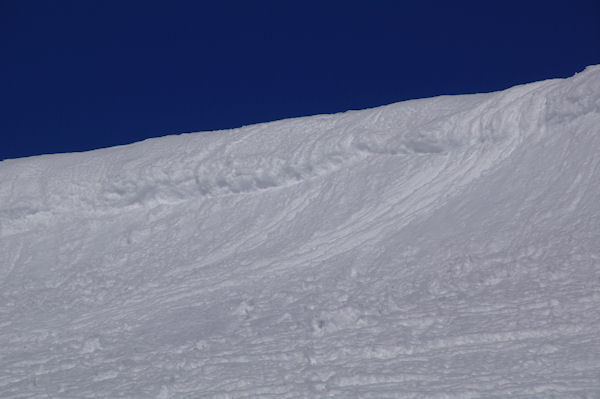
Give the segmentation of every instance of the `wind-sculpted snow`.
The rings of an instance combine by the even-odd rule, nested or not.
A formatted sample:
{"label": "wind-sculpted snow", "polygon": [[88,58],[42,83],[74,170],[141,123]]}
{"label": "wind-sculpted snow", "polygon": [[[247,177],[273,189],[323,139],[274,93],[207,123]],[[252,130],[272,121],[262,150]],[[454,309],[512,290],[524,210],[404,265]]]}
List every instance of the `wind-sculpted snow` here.
{"label": "wind-sculpted snow", "polygon": [[298,184],[328,175],[361,163],[379,160],[383,156],[397,156],[412,164],[424,162],[413,155],[456,155],[479,144],[475,150],[482,150],[482,144],[515,140],[524,114],[540,111],[531,106],[525,111],[517,109],[523,105],[517,100],[533,88],[528,87],[514,90],[497,97],[475,96],[464,98],[459,102],[450,97],[401,103],[375,109],[344,114],[303,118],[252,126],[236,130],[166,137],[128,146],[82,154],[60,155],[8,161],[2,179],[0,211],[5,225],[26,225],[36,219],[46,220],[49,216],[76,211],[91,212],[120,212],[124,207],[147,206],[211,197],[248,193]]}
{"label": "wind-sculpted snow", "polygon": [[279,121],[224,131],[179,135],[85,153],[52,155],[0,162],[0,397],[315,398],[600,398],[600,212],[600,67],[591,67],[569,79],[538,82],[496,93],[415,100],[367,110]]}

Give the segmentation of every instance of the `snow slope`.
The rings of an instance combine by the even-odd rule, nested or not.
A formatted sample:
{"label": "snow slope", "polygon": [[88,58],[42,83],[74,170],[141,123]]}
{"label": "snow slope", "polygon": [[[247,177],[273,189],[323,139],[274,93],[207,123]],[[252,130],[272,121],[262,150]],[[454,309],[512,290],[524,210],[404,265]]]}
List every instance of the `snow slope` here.
{"label": "snow slope", "polygon": [[119,398],[600,398],[600,67],[594,66],[569,79],[538,82],[496,93],[415,100],[367,110],[279,121],[225,131],[179,135],[84,153],[51,155],[0,162],[0,398]]}

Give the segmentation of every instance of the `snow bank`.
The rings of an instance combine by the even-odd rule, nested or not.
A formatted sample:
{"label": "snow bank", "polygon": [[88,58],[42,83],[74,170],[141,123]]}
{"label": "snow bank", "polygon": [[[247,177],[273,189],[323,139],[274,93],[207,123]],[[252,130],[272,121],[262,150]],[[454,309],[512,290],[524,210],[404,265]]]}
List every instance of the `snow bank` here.
{"label": "snow bank", "polygon": [[538,82],[496,93],[415,100],[367,110],[271,122],[232,130],[170,136],[129,145],[83,153],[0,161],[0,397],[53,397],[374,398],[594,397],[600,394],[600,232],[600,67],[594,66],[569,79]]}

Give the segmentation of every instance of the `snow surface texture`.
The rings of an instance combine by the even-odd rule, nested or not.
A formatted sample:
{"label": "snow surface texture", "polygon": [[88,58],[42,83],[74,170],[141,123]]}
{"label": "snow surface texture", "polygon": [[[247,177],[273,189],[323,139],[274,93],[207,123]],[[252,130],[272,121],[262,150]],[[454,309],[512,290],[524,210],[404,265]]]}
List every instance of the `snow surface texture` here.
{"label": "snow surface texture", "polygon": [[0,398],[117,398],[600,398],[600,67],[595,66],[569,79],[534,83],[491,94],[449,96],[405,102],[367,110],[286,120],[224,131],[173,136],[84,153],[42,156],[0,162]]}

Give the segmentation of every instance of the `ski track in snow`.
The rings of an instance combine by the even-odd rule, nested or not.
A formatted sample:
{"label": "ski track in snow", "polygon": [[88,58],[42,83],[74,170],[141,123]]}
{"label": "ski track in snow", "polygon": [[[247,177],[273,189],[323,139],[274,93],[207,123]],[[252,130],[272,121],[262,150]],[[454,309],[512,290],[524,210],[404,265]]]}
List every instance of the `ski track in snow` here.
{"label": "ski track in snow", "polygon": [[568,78],[523,85],[496,93],[415,100],[367,110],[279,121],[224,131],[170,136],[129,145],[83,153],[40,156],[0,162],[0,398],[93,398],[98,397],[177,398],[600,398],[600,125],[600,66]]}

